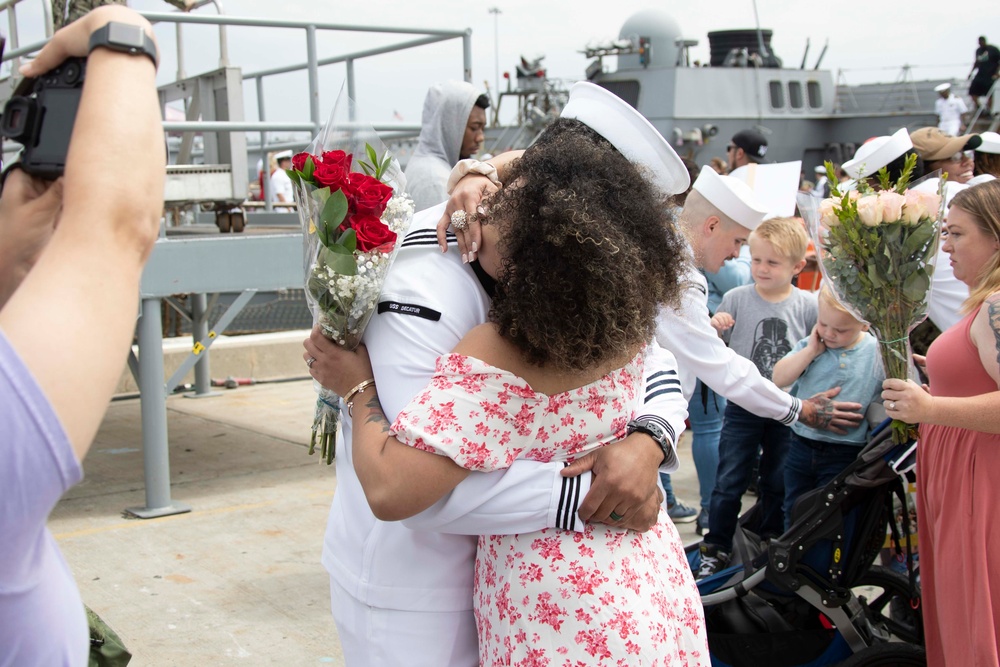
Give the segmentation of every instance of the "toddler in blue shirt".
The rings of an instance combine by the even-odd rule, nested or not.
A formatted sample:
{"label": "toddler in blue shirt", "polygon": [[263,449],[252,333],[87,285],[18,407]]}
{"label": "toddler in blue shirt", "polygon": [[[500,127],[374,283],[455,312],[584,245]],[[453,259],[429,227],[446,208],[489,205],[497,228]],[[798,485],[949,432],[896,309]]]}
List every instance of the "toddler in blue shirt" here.
{"label": "toddler in blue shirt", "polygon": [[[874,336],[868,332],[868,326],[859,321],[838,302],[827,285],[819,293],[817,322],[808,337],[798,342],[791,352],[774,365],[773,380],[779,386],[793,385],[790,392],[797,397],[805,397],[840,385],[839,400],[861,403],[864,412],[874,403],[880,404],[884,373]],[[791,525],[791,507],[803,493],[825,485],[853,461],[868,439],[869,422],[863,421],[843,435],[827,430],[819,430],[797,423],[792,425],[792,443],[786,458],[784,471],[785,497],[783,505],[786,529]]]}

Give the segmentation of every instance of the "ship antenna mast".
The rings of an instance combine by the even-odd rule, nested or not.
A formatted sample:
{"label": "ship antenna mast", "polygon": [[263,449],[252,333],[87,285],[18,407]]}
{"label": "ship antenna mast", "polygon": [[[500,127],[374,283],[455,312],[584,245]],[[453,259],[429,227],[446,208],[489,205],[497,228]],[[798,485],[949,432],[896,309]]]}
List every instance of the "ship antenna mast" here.
{"label": "ship antenna mast", "polygon": [[765,46],[762,32],[760,26],[759,17],[757,7],[756,0],[752,0],[752,3],[755,17],[756,31],[761,59],[765,61],[769,58],[769,54]]}

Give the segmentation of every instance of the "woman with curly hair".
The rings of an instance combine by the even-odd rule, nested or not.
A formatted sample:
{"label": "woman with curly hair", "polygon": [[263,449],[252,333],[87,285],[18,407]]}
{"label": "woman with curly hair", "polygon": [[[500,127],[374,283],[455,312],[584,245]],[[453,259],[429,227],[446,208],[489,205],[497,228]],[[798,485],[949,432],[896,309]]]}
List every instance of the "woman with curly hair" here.
{"label": "woman with curly hair", "polygon": [[[659,305],[679,302],[685,250],[656,188],[606,140],[578,121],[560,119],[545,138],[509,167],[505,186],[487,200],[479,262],[497,281],[488,322],[470,331],[452,352],[439,358],[432,382],[389,425],[374,387],[363,388],[364,400],[353,400],[353,464],[375,516],[385,521],[402,520],[434,504],[473,471],[506,469],[516,459],[572,461],[621,438],[642,402],[644,347],[652,339]],[[676,530],[662,509],[657,524],[647,533],[630,532],[619,525],[588,524],[582,533],[548,528],[531,534],[481,536],[476,563],[475,608],[482,665],[544,663],[659,665],[708,665],[709,658],[701,603]],[[364,347],[356,353],[338,350],[338,378],[325,384],[343,396],[373,375]]]}

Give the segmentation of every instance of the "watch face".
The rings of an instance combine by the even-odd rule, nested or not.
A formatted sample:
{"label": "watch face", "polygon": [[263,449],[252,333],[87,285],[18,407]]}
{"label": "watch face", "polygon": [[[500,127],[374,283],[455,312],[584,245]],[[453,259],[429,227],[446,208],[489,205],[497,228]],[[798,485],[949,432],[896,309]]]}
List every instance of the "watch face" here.
{"label": "watch face", "polygon": [[142,49],[144,42],[142,28],[136,25],[114,22],[108,24],[108,42],[112,44],[124,46],[129,48]]}

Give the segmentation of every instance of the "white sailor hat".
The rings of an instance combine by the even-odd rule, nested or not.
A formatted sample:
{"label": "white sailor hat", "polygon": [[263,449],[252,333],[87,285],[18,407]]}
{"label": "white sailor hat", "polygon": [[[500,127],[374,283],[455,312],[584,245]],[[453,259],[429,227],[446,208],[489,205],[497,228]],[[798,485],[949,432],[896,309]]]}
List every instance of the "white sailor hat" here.
{"label": "white sailor hat", "polygon": [[570,88],[568,101],[562,110],[561,117],[579,120],[594,130],[606,139],[629,160],[649,170],[654,183],[665,192],[672,195],[686,192],[690,185],[690,177],[686,167],[673,149],[646,118],[619,97],[600,86],[587,82],[578,82]]}
{"label": "white sailor hat", "polygon": [[759,203],[763,205],[767,211],[765,219],[778,216],[787,217],[794,216],[801,172],[801,160],[782,163],[758,164],[750,163],[731,171],[730,176],[739,179],[748,185]]}
{"label": "white sailor hat", "polygon": [[710,203],[721,212],[738,224],[750,230],[756,229],[767,215],[767,208],[759,202],[751,188],[743,181],[738,178],[720,175],[709,166],[703,166],[692,188],[697,191]]}
{"label": "white sailor hat", "polygon": [[945,82],[934,87],[934,91],[939,93],[947,91],[951,89],[951,85],[949,82]]}
{"label": "white sailor hat", "polygon": [[903,155],[914,146],[906,128],[902,128],[890,136],[881,136],[871,139],[857,149],[852,160],[845,162],[842,167],[846,173],[855,179],[871,176],[884,166]]}
{"label": "white sailor hat", "polygon": [[824,164],[822,164],[814,167],[814,173],[825,175],[826,173],[826,168]]}
{"label": "white sailor hat", "polygon": [[991,131],[988,131],[980,133],[981,143],[978,147],[977,146],[974,151],[988,153],[1000,153],[1000,134]]}
{"label": "white sailor hat", "polygon": [[276,153],[273,158],[278,161],[285,159],[292,159],[292,150],[286,150]]}

